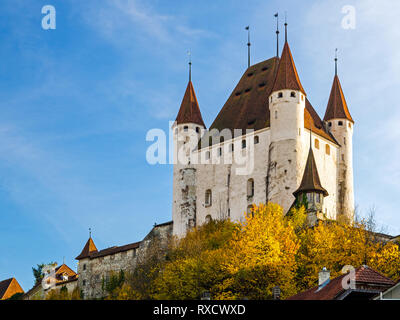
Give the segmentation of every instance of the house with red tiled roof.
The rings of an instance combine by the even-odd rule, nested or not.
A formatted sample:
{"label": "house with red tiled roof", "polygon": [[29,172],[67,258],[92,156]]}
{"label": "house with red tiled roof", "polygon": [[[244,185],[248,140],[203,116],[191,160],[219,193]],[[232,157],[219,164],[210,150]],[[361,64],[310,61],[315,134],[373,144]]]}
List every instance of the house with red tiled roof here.
{"label": "house with red tiled roof", "polygon": [[0,300],[5,300],[13,297],[14,295],[19,294],[23,294],[24,292],[22,288],[18,282],[15,278],[10,278],[0,282]]}
{"label": "house with red tiled roof", "polygon": [[388,289],[392,288],[395,282],[369,267],[364,265],[354,270],[330,280],[330,272],[324,268],[319,274],[319,285],[288,298],[288,300],[370,300],[378,296],[383,292],[388,292]]}
{"label": "house with red tiled roof", "polygon": [[207,130],[201,111],[201,103],[197,100],[191,74],[191,62],[189,81],[175,122],[172,126],[174,150],[173,189],[172,211],[174,235],[183,236],[188,229],[211,219],[231,219],[240,222],[244,212],[251,210],[253,204],[273,202],[281,205],[286,213],[297,201],[305,204],[312,224],[319,218],[336,219],[341,215],[352,220],[354,212],[352,141],[354,122],[344,95],[337,71],[337,61],[335,57],[335,71],[331,90],[326,90],[326,112],[322,120],[311,103],[312,96],[303,86],[287,36],[287,28],[282,54],[248,66],[234,89]]}
{"label": "house with red tiled roof", "polygon": [[76,272],[64,263],[58,267],[56,263],[54,264],[45,266],[43,269],[43,276],[42,281],[36,282],[34,286],[30,290],[24,294],[23,299],[26,300],[44,300],[51,290],[60,290],[64,288],[69,292],[67,293],[72,293],[76,289],[78,285],[78,280],[79,276]]}

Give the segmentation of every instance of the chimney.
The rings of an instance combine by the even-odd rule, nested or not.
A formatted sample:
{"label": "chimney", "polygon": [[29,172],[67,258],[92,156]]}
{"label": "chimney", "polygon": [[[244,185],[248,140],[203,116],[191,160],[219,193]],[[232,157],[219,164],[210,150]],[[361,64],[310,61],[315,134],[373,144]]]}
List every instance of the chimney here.
{"label": "chimney", "polygon": [[323,267],[323,268],[319,273],[319,281],[318,285],[320,286],[329,283],[330,279],[330,271],[325,268],[327,267]]}

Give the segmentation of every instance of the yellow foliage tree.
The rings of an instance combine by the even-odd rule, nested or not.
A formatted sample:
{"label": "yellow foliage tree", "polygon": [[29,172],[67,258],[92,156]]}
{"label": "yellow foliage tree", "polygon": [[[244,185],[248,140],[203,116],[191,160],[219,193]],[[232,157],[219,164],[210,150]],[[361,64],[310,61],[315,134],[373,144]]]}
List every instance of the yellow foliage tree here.
{"label": "yellow foliage tree", "polygon": [[295,277],[296,273],[296,262],[295,257],[300,245],[295,233],[295,227],[291,220],[285,218],[281,207],[271,203],[265,205],[261,204],[257,207],[253,207],[251,214],[247,215],[245,221],[234,235],[224,251],[224,268],[228,275],[221,288],[221,294],[216,298],[229,299],[247,298],[252,299],[268,299],[272,297],[272,287],[280,286],[283,298],[296,293]]}

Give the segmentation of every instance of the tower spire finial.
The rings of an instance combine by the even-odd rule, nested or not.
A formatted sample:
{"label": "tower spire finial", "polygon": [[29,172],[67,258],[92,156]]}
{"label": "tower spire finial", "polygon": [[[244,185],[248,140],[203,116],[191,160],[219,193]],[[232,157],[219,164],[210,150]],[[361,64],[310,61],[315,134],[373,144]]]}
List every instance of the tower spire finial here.
{"label": "tower spire finial", "polygon": [[279,57],[279,28],[278,13],[277,13],[273,16],[276,17],[277,26],[276,33],[276,37],[277,41],[276,46],[276,57]]}
{"label": "tower spire finial", "polygon": [[91,238],[91,234],[92,232],[91,228],[89,228],[89,238]]}
{"label": "tower spire finial", "polygon": [[248,50],[248,67],[250,67],[250,48],[251,44],[250,39],[250,30],[249,26],[248,26],[244,29],[248,31],[248,44],[247,42]]}
{"label": "tower spire finial", "polygon": [[337,76],[337,59],[338,61],[337,57],[337,53],[338,49],[336,48],[335,48],[335,60],[334,58],[335,62],[335,76]]}
{"label": "tower spire finial", "polygon": [[284,23],[285,29],[285,44],[287,41],[287,15],[285,10],[285,25]]}
{"label": "tower spire finial", "polygon": [[191,56],[191,52],[189,49],[187,53],[189,57],[189,64],[188,62],[189,66],[189,82],[191,82],[191,69],[192,63]]}

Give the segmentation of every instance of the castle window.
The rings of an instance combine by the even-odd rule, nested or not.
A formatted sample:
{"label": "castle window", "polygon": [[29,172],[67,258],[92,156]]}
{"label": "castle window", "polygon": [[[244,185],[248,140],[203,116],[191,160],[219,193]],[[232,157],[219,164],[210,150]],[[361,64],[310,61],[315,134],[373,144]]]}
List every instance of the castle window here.
{"label": "castle window", "polygon": [[283,93],[281,92],[278,93],[278,98],[282,98],[283,97]]}
{"label": "castle window", "polygon": [[271,95],[270,101],[272,102],[273,99]]}
{"label": "castle window", "polygon": [[246,140],[242,140],[242,149],[246,148]]}
{"label": "castle window", "polygon": [[296,96],[295,92],[291,92],[291,97],[296,97]]}
{"label": "castle window", "polygon": [[200,127],[196,127],[196,133],[199,133],[200,131]]}
{"label": "castle window", "polygon": [[218,148],[218,156],[221,156],[222,154],[222,148],[220,148],[222,147]]}
{"label": "castle window", "polygon": [[188,130],[188,126],[184,126],[184,131],[187,132]]}
{"label": "castle window", "polygon": [[330,155],[330,147],[327,143],[326,146],[325,150],[327,155]]}
{"label": "castle window", "polygon": [[316,202],[319,203],[321,202],[321,194],[317,193],[316,196]]}
{"label": "castle window", "polygon": [[205,218],[205,222],[208,223],[212,221],[212,219],[211,215],[207,215]]}
{"label": "castle window", "polygon": [[332,122],[329,122],[328,125],[330,128],[332,126]]}
{"label": "castle window", "polygon": [[279,118],[278,117],[278,113],[279,112],[275,111],[275,119]]}
{"label": "castle window", "polygon": [[206,156],[206,160],[209,160],[210,158],[210,151],[207,151],[205,155]]}
{"label": "castle window", "polygon": [[260,137],[256,136],[254,138],[254,144],[258,144],[259,142],[259,138]]}
{"label": "castle window", "polygon": [[86,264],[83,264],[83,270],[86,270]]}
{"label": "castle window", "polygon": [[341,121],[339,121],[338,124],[339,126],[343,126],[343,122]]}
{"label": "castle window", "polygon": [[230,151],[233,152],[234,150],[234,146],[233,142],[230,146]]}
{"label": "castle window", "polygon": [[317,139],[315,139],[315,148],[318,149],[319,149],[319,140]]}
{"label": "castle window", "polygon": [[82,283],[84,287],[86,284],[86,280],[83,280]]}
{"label": "castle window", "polygon": [[312,203],[313,201],[313,194],[311,193],[307,193],[307,199],[308,203]]}
{"label": "castle window", "polygon": [[247,182],[247,196],[249,197],[253,197],[254,195],[254,181],[253,179],[249,179]]}
{"label": "castle window", "polygon": [[205,196],[205,206],[211,206],[212,204],[212,193],[210,189],[208,189],[207,191],[206,189]]}

